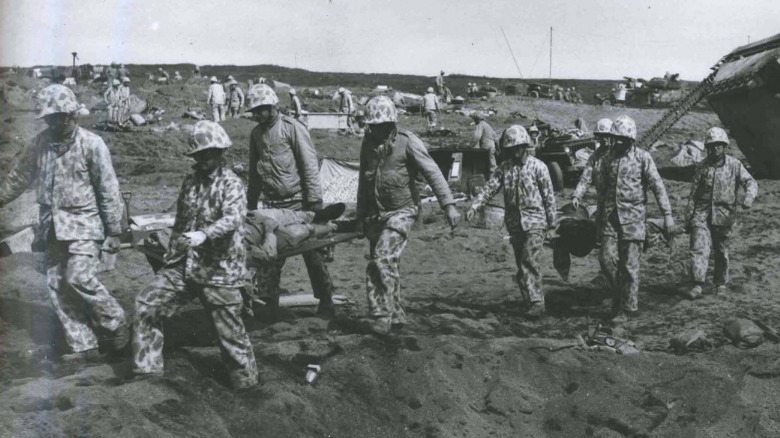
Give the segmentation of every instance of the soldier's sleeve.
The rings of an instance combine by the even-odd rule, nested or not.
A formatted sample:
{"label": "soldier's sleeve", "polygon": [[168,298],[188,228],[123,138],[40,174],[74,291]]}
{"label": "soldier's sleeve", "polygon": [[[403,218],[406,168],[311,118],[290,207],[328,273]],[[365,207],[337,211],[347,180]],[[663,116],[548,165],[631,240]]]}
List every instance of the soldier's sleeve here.
{"label": "soldier's sleeve", "polygon": [[471,206],[473,209],[478,211],[483,208],[485,204],[491,200],[502,188],[503,184],[503,166],[499,165],[493,172],[487,182],[482,188],[479,193],[475,198]]}
{"label": "soldier's sleeve", "polygon": [[655,196],[660,209],[664,216],[672,216],[672,210],[665,187],[662,179],[651,156],[646,154],[643,160],[643,168],[646,182],[652,190]]}
{"label": "soldier's sleeve", "polygon": [[91,140],[91,164],[89,168],[91,181],[96,197],[99,214],[102,220],[106,234],[110,236],[118,235],[122,233],[121,223],[124,210],[124,204],[122,199],[118,181],[112,164],[109,151],[103,140],[95,135]]}
{"label": "soldier's sleeve", "polygon": [[557,211],[554,191],[549,171],[545,165],[537,165],[536,182],[540,192],[544,206],[548,227],[553,227],[555,223]]}
{"label": "soldier's sleeve", "polygon": [[187,211],[184,204],[185,196],[191,175],[186,175],[181,185],[176,204],[176,214],[169,243],[169,249],[172,248],[173,243],[177,240],[180,235],[187,231],[184,227],[189,218],[184,217],[184,212]]}
{"label": "soldier's sleeve", "polygon": [[246,196],[247,200],[247,208],[250,210],[254,210],[257,208],[257,204],[260,193],[260,187],[259,174],[257,168],[257,163],[259,159],[258,153],[254,138],[254,130],[250,135],[249,156],[248,167],[247,192]]}
{"label": "soldier's sleeve", "polygon": [[213,96],[213,88],[210,86],[209,86],[207,98],[207,104],[210,104],[212,100]]}
{"label": "soldier's sleeve", "polygon": [[685,215],[684,218],[686,223],[692,219],[695,207],[695,195],[702,178],[702,173],[704,168],[704,164],[700,163],[696,166],[692,180],[687,204],[686,205]]}
{"label": "soldier's sleeve", "polygon": [[745,196],[743,202],[743,204],[750,206],[752,205],[758,193],[758,188],[757,183],[754,178],[750,174],[742,163],[738,162],[737,163],[739,167],[738,172],[738,178],[741,185],[742,185],[745,192]]}
{"label": "soldier's sleeve", "polygon": [[582,199],[587,191],[591,183],[593,171],[596,164],[593,158],[593,154],[591,154],[583,171],[580,177],[577,185],[571,197],[573,198]]}
{"label": "soldier's sleeve", "polygon": [[364,145],[361,147],[357,195],[356,215],[358,220],[363,220],[367,216],[368,204],[367,206],[368,198],[368,191],[370,188],[365,177],[365,173],[368,166],[365,151],[365,138],[364,140]]}
{"label": "soldier's sleeve", "polygon": [[240,87],[239,89],[237,86],[237,89],[239,97],[239,107],[243,107],[245,99],[245,97],[243,92]]}
{"label": "soldier's sleeve", "polygon": [[473,139],[474,141],[477,145],[477,147],[481,146],[481,139],[483,135],[483,125],[478,123],[474,130]]}
{"label": "soldier's sleeve", "polygon": [[213,240],[225,236],[238,229],[246,216],[247,210],[247,204],[243,185],[238,178],[230,178],[225,184],[222,203],[222,215],[218,220],[201,230],[206,234],[209,240]]}
{"label": "soldier's sleeve", "polygon": [[307,129],[297,122],[292,122],[289,126],[293,132],[292,150],[295,156],[302,187],[304,207],[310,206],[322,203],[322,194],[318,160],[314,146]]}
{"label": "soldier's sleeve", "polygon": [[16,157],[13,165],[10,171],[5,177],[0,185],[0,207],[15,199],[23,193],[38,174],[38,156],[40,153],[40,137],[36,137],[31,144],[23,149]]}
{"label": "soldier's sleeve", "polygon": [[[418,170],[433,190],[442,208],[455,203],[449,187],[437,164],[432,158],[425,147],[420,140],[410,137],[407,148],[407,156],[416,166]],[[414,184],[414,182],[409,183]]]}

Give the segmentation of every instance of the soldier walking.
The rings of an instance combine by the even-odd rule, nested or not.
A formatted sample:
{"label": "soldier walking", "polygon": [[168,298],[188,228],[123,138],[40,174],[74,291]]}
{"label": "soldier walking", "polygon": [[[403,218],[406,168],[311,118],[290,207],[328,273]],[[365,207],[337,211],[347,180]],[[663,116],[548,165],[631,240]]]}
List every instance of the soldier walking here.
{"label": "soldier walking", "polygon": [[429,87],[423,97],[423,112],[427,119],[428,123],[428,130],[433,130],[437,125],[437,115],[440,108],[440,104],[439,99],[435,93],[433,88]]}
{"label": "soldier walking", "polygon": [[406,317],[401,301],[401,283],[399,267],[400,256],[406,245],[409,232],[420,212],[420,199],[415,180],[420,173],[434,191],[451,227],[455,227],[460,219],[451,192],[438,166],[429,155],[423,141],[409,131],[397,128],[397,110],[391,99],[386,96],[375,96],[367,102],[365,123],[369,125],[361,147],[357,205],[357,220],[361,225],[369,242],[370,258],[366,271],[366,279],[369,314],[373,330],[384,333],[405,323]]}
{"label": "soldier walking", "polygon": [[598,121],[593,135],[598,144],[593,152],[589,157],[584,168],[577,185],[571,197],[571,202],[575,209],[579,208],[580,203],[592,182],[595,188],[600,187],[600,180],[601,176],[600,171],[601,162],[608,157],[610,150],[612,119],[604,118]]}
{"label": "soldier walking", "polygon": [[207,104],[211,106],[213,121],[220,122],[225,120],[225,102],[226,96],[224,88],[219,82],[215,75],[210,78],[210,84],[207,97]]}
{"label": "soldier walking", "polygon": [[[247,94],[248,108],[257,124],[250,135],[249,158],[249,174],[247,194],[249,210],[254,210],[260,206],[298,210],[317,211],[322,209],[322,193],[317,155],[307,128],[298,120],[280,113],[277,106],[279,101],[274,91],[266,84],[254,84]],[[335,311],[332,300],[333,284],[321,251],[311,251],[303,254],[304,259],[315,297],[319,299],[318,314],[332,317]],[[286,259],[280,259],[268,263],[257,269],[253,277],[254,293],[261,293],[271,309],[278,307],[280,276]]]}
{"label": "soldier walking", "polygon": [[743,209],[750,209],[757,195],[757,184],[741,162],[725,153],[730,140],[723,128],[713,127],[708,130],[705,142],[708,157],[697,167],[691,186],[691,190],[686,211],[686,227],[690,233],[690,247],[692,287],[685,295],[690,299],[695,299],[702,295],[709,261],[710,249],[714,250],[714,267],[713,278],[716,294],[726,293],[729,280],[729,237],[736,220],[737,192],[740,185],[744,191],[744,198],[741,204]]}
{"label": "soldier walking", "polygon": [[134,373],[139,374],[162,374],[164,369],[163,352],[163,319],[172,316],[180,306],[197,297],[204,307],[217,334],[222,358],[227,368],[232,386],[237,390],[255,386],[258,377],[254,351],[241,318],[243,298],[239,289],[244,284],[246,252],[243,242],[243,223],[247,212],[244,184],[224,163],[223,152],[233,144],[223,128],[214,121],[198,121],[189,137],[189,150],[186,154],[195,160],[194,171],[185,177],[180,190],[175,221],[163,268],[156,274],[149,287],[136,297],[133,342]]}
{"label": "soldier walking", "polygon": [[601,180],[597,188],[598,202],[597,226],[601,235],[600,265],[613,291],[613,323],[623,323],[638,311],[639,272],[642,246],[645,239],[645,229],[647,190],[652,190],[664,217],[664,230],[670,236],[674,225],[671,208],[665,187],[652,158],[648,152],[635,146],[636,128],[634,120],[624,115],[616,119],[611,127],[612,150],[600,166]]}
{"label": "soldier walking", "polygon": [[473,134],[473,138],[476,143],[475,147],[479,149],[484,149],[488,151],[489,155],[489,169],[491,173],[497,168],[496,153],[496,134],[492,127],[486,122],[486,114],[480,111],[472,114],[472,118],[476,126]]}
{"label": "soldier walking", "polygon": [[229,113],[232,118],[236,118],[240,116],[244,103],[245,99],[244,94],[240,87],[235,79],[230,79],[227,83],[229,87]]}
{"label": "soldier walking", "polygon": [[545,238],[547,233],[552,233],[556,218],[556,207],[553,187],[547,166],[541,161],[530,155],[531,140],[524,128],[518,124],[505,129],[501,139],[502,150],[514,154],[501,162],[466,213],[466,218],[469,222],[501,189],[504,194],[505,215],[504,219],[514,251],[517,268],[517,279],[523,301],[530,304],[526,314],[530,317],[539,317],[545,313],[544,295],[542,287],[542,274],[539,259]]}
{"label": "soldier walking", "polygon": [[45,252],[47,283],[52,306],[63,327],[66,340],[76,359],[96,358],[99,347],[108,352],[122,350],[128,342],[128,333],[124,310],[96,277],[101,252],[114,253],[119,251],[124,206],[108,148],[100,137],[78,126],[75,116],[80,107],[74,93],[67,87],[60,85],[49,85],[38,96],[38,119],[43,118],[47,126],[22,153],[0,186],[0,207],[16,198],[33,182],[36,186],[37,200],[40,205],[39,222],[33,244],[33,252]]}

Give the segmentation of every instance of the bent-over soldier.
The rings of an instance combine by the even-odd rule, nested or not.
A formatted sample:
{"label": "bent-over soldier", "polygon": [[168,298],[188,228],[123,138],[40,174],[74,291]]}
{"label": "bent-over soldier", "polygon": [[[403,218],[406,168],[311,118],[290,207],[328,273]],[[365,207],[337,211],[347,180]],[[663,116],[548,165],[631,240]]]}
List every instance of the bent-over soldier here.
{"label": "bent-over soldier", "polygon": [[243,241],[243,225],[246,214],[245,188],[240,178],[224,165],[223,152],[233,144],[222,127],[211,121],[198,121],[189,139],[189,155],[195,160],[194,171],[185,177],[178,197],[176,217],[164,266],[155,276],[149,287],[136,297],[136,314],[134,323],[133,344],[134,373],[139,374],[162,374],[164,368],[162,319],[172,316],[181,305],[197,296],[208,314],[219,339],[219,347],[233,387],[240,390],[257,384],[257,370],[253,348],[241,318],[243,298],[239,289],[244,284],[246,251]]}

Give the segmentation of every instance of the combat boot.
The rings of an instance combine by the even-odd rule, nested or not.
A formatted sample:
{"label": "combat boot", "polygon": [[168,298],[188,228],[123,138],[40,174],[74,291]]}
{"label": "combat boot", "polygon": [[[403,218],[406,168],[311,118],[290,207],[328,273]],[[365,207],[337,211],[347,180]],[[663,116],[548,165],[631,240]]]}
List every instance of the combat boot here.
{"label": "combat boot", "polygon": [[725,284],[715,285],[714,293],[715,295],[722,294],[726,294],[728,291],[728,289],[726,285]]}
{"label": "combat boot", "polygon": [[694,300],[698,298],[702,295],[703,290],[701,285],[694,285],[690,290],[686,291],[683,295],[690,300]]}
{"label": "combat boot", "polygon": [[533,302],[529,308],[526,312],[526,316],[530,318],[537,318],[542,317],[545,313],[545,306],[543,302]]}

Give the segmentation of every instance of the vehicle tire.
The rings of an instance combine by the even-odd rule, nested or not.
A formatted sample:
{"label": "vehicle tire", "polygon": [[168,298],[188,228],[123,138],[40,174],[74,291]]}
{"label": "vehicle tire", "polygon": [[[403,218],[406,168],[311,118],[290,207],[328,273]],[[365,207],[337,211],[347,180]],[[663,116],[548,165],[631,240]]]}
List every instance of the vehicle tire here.
{"label": "vehicle tire", "polygon": [[531,91],[529,94],[529,96],[533,98],[537,98],[539,97],[539,93],[536,91]]}
{"label": "vehicle tire", "polygon": [[561,191],[564,187],[564,177],[563,172],[558,162],[549,162],[548,167],[549,171],[552,182],[553,188],[555,192]]}

